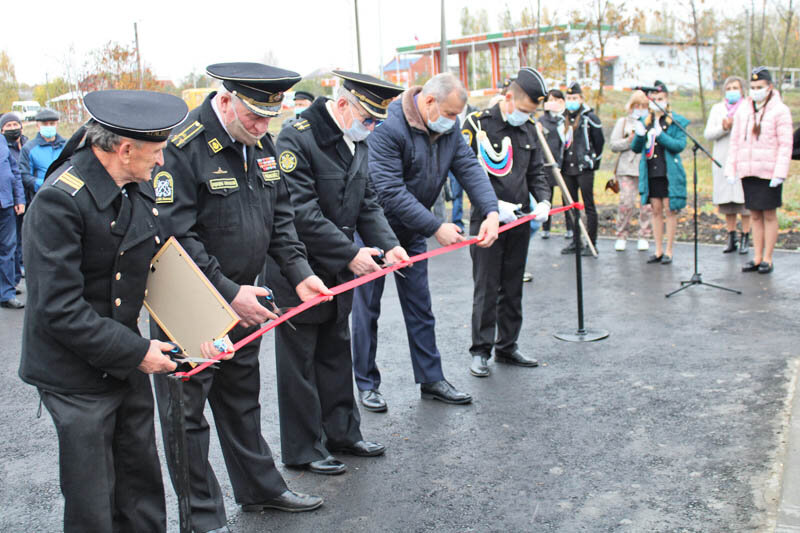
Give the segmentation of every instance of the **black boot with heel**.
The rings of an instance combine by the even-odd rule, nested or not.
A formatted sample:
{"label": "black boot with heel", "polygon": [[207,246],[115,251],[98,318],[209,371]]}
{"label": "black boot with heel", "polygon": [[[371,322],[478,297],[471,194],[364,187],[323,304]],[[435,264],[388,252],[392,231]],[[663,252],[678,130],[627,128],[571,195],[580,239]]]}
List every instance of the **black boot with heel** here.
{"label": "black boot with heel", "polygon": [[738,247],[737,242],[737,231],[729,231],[728,234],[728,239],[726,248],[722,251],[726,254],[736,251]]}
{"label": "black boot with heel", "polygon": [[749,251],[749,247],[750,233],[741,233],[739,248],[739,254],[746,255]]}

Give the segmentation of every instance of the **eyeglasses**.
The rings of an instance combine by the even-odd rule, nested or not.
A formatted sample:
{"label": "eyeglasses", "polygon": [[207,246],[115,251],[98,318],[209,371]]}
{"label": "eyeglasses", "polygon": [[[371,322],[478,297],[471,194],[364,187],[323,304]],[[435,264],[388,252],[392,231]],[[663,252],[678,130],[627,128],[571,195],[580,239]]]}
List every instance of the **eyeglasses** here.
{"label": "eyeglasses", "polygon": [[351,103],[351,109],[354,109],[355,113],[354,114],[358,116],[358,120],[366,127],[370,127],[372,126],[377,127],[381,125],[384,121],[381,119],[376,119],[369,115],[365,118],[361,113],[361,110],[359,109]]}

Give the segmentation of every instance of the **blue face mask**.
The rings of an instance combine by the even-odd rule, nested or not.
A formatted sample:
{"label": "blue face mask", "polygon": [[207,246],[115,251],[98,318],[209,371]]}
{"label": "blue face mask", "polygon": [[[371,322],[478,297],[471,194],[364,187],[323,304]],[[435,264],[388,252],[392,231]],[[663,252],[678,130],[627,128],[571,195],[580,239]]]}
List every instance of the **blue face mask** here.
{"label": "blue face mask", "polygon": [[56,136],[56,126],[42,126],[39,131],[42,137],[47,138],[51,138]]}
{"label": "blue face mask", "polygon": [[[456,121],[443,116],[440,111],[440,115],[435,122],[431,122],[428,118],[426,121],[428,128],[433,131],[437,133],[444,133],[450,130],[454,126]],[[438,101],[437,106],[438,108]]]}
{"label": "blue face mask", "polygon": [[345,135],[355,142],[360,142],[366,139],[371,132],[361,121],[356,118],[351,108],[350,108],[352,123],[350,127],[344,130]]}
{"label": "blue face mask", "polygon": [[507,116],[507,121],[511,126],[518,127],[522,125],[530,119],[530,114],[521,112],[516,108],[511,114]]}
{"label": "blue face mask", "polygon": [[729,104],[735,104],[741,99],[741,95],[740,91],[736,90],[730,90],[725,92],[725,98]]}
{"label": "blue face mask", "polygon": [[571,112],[574,112],[578,110],[581,106],[581,102],[577,101],[567,101],[565,105],[566,109]]}
{"label": "blue face mask", "polygon": [[307,109],[308,108],[295,108],[295,116],[298,117],[299,117],[301,113]]}

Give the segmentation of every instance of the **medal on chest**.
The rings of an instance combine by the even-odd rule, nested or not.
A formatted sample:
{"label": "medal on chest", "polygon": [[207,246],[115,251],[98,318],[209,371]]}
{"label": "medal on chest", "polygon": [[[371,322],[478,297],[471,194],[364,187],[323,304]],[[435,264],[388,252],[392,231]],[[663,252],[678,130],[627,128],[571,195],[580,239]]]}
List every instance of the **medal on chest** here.
{"label": "medal on chest", "polygon": [[495,150],[485,131],[481,130],[476,133],[478,152],[478,159],[485,170],[491,175],[498,177],[502,177],[508,175],[511,171],[513,164],[513,148],[509,137],[504,137],[501,144],[501,148],[499,152]]}

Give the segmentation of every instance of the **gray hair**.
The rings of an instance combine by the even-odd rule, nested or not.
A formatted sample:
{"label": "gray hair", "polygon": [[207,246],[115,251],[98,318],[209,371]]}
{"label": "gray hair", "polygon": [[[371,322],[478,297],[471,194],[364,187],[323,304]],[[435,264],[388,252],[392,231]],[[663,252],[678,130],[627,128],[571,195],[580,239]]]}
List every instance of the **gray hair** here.
{"label": "gray hair", "polygon": [[360,104],[359,99],[355,96],[347,89],[340,85],[336,90],[335,95],[335,100],[344,99],[352,104]]}
{"label": "gray hair", "polygon": [[123,141],[123,137],[106,129],[98,123],[93,121],[86,126],[86,141],[87,143],[97,147],[104,152],[114,152],[116,147]]}
{"label": "gray hair", "polygon": [[468,96],[467,92],[461,81],[457,77],[450,73],[441,73],[434,76],[423,85],[422,92],[423,96],[433,95],[437,102],[442,102],[455,91],[462,104],[466,103]]}
{"label": "gray hair", "polygon": [[740,86],[742,94],[744,95],[746,90],[746,86],[744,81],[742,77],[736,76],[729,76],[722,85],[721,89],[724,97],[725,87],[731,82],[738,82]]}

